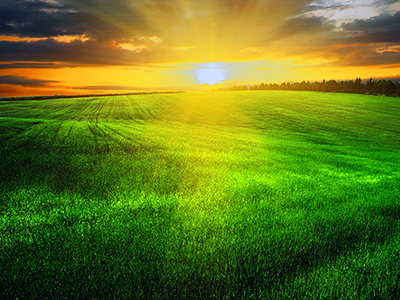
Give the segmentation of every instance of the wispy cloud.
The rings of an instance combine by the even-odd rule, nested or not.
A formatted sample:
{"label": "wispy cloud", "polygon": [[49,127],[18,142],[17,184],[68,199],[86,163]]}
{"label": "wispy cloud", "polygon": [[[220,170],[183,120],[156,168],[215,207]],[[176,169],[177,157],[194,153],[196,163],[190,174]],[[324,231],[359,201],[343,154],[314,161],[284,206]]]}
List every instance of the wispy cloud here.
{"label": "wispy cloud", "polygon": [[330,24],[326,18],[322,17],[297,17],[288,19],[286,23],[285,22],[281,28],[280,34],[285,38],[289,35],[300,34],[318,32],[325,31],[329,31],[335,28],[334,24]]}
{"label": "wispy cloud", "polygon": [[172,90],[170,91],[179,90],[183,90],[186,88],[184,87],[172,87],[174,86],[166,87],[151,87],[129,86],[107,85],[96,85],[94,86],[81,86],[71,87],[71,89],[76,90],[86,90],[107,91],[155,91],[159,91]]}
{"label": "wispy cloud", "polygon": [[59,81],[49,80],[45,80],[30,78],[22,76],[14,76],[7,75],[3,76],[0,76],[0,84],[18,85],[25,86],[45,86],[52,83],[56,83]]}
{"label": "wispy cloud", "polygon": [[370,43],[379,43],[396,42],[400,42],[400,11],[392,15],[386,13],[367,19],[357,19],[350,23],[345,23],[341,26],[346,33],[351,35],[352,39],[356,40],[357,42]]}
{"label": "wispy cloud", "polygon": [[89,40],[85,42],[78,40],[68,43],[59,42],[52,39],[48,39],[31,42],[16,42],[0,41],[0,47],[1,59],[3,62],[22,61],[51,62],[59,62],[99,65],[121,65],[129,63],[137,62],[142,60],[152,54],[147,52],[138,56],[138,52],[126,50],[114,44]]}
{"label": "wispy cloud", "polygon": [[62,68],[68,66],[70,67],[71,65],[62,64],[48,63],[0,63],[0,69],[22,69],[20,68],[29,69],[53,69]]}

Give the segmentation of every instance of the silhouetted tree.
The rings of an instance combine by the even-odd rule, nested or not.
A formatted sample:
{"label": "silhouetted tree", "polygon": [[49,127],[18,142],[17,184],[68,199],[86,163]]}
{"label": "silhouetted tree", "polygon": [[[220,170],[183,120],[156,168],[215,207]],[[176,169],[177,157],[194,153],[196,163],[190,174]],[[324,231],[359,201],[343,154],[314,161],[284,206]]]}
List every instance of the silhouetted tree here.
{"label": "silhouetted tree", "polygon": [[326,91],[331,92],[336,92],[340,91],[340,88],[338,83],[334,80],[331,80],[327,82],[326,87]]}
{"label": "silhouetted tree", "polygon": [[283,83],[280,85],[280,89],[285,90],[289,90],[291,87],[289,83]]}
{"label": "silhouetted tree", "polygon": [[386,95],[390,96],[396,93],[396,87],[392,80],[388,80],[390,81],[387,81],[386,86],[384,88],[383,93]]}
{"label": "silhouetted tree", "polygon": [[361,78],[356,78],[355,82],[354,83],[354,92],[359,93],[360,93],[360,90],[361,92],[363,86]]}
{"label": "silhouetted tree", "polygon": [[372,92],[374,94],[383,94],[386,88],[387,83],[386,80],[382,79],[384,80],[378,80],[380,81],[376,84],[375,82]]}
{"label": "silhouetted tree", "polygon": [[374,82],[372,78],[370,78],[367,82],[365,86],[363,87],[362,92],[370,94],[371,93],[372,93],[374,86]]}
{"label": "silhouetted tree", "polygon": [[352,80],[350,81],[346,81],[343,86],[342,92],[347,93],[353,93],[355,90],[353,81]]}

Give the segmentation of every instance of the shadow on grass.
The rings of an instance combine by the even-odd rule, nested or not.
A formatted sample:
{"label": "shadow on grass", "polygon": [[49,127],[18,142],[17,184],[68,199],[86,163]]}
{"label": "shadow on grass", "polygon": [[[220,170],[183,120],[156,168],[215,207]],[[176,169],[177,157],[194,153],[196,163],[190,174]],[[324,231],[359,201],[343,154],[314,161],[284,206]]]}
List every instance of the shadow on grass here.
{"label": "shadow on grass", "polygon": [[6,299],[63,299],[67,298],[84,299],[90,298],[107,299],[131,299],[144,298],[148,295],[154,295],[161,279],[163,272],[163,264],[167,239],[166,230],[170,225],[170,218],[172,214],[170,209],[154,209],[146,206],[140,209],[127,209],[119,213],[103,214],[79,211],[59,212],[54,221],[50,223],[43,223],[23,228],[23,232],[14,232],[24,240],[19,242],[15,239],[12,247],[3,247],[0,257],[0,299]]}
{"label": "shadow on grass", "polygon": [[[254,243],[249,244],[241,243],[237,264],[236,273],[240,274],[237,293],[242,295],[246,292],[252,292],[255,299],[267,291],[275,291],[285,290],[290,293],[290,286],[295,277],[307,275],[315,269],[335,260],[344,254],[359,250],[361,245],[370,245],[367,247],[374,247],[378,245],[383,245],[392,239],[397,230],[396,225],[400,219],[400,206],[396,206],[383,208],[377,207],[369,207],[350,218],[315,219],[313,226],[308,227],[306,232],[289,234],[271,241],[261,241],[255,242],[258,247],[254,247]],[[400,273],[395,284],[389,288],[391,299],[395,299],[399,293],[398,284]],[[365,280],[371,280],[376,274],[372,271]],[[362,280],[356,278],[355,282],[362,284]],[[358,289],[364,287],[359,285]],[[361,277],[366,274],[359,274]]]}
{"label": "shadow on grass", "polygon": [[[362,244],[373,245],[384,245],[396,232],[394,225],[400,220],[400,205],[378,207],[364,207],[350,215],[327,218],[312,217],[305,227],[274,236],[272,230],[255,224],[235,230],[237,224],[231,224],[239,238],[229,253],[216,253],[216,257],[222,257],[227,269],[219,269],[209,264],[202,265],[197,262],[190,262],[190,257],[184,257],[180,251],[175,253],[176,259],[188,263],[183,272],[177,273],[170,269],[175,265],[165,265],[166,246],[170,241],[171,218],[175,212],[168,206],[157,209],[146,207],[139,209],[121,211],[120,215],[107,215],[85,214],[78,211],[58,216],[54,224],[40,225],[36,228],[26,229],[26,234],[32,236],[32,242],[21,243],[6,251],[1,258],[2,274],[0,296],[23,298],[33,292],[38,297],[64,298],[72,295],[76,298],[94,297],[103,298],[123,298],[130,297],[153,299],[216,298],[237,299],[249,295],[256,299],[277,291],[283,295],[291,292],[291,284],[296,276],[305,275],[348,252],[356,251]],[[397,283],[389,288],[391,298],[395,299],[398,292],[398,277]],[[316,292],[321,291],[324,287],[317,287]],[[210,263],[218,263],[210,258]],[[272,234],[273,238],[268,238],[268,234]]]}

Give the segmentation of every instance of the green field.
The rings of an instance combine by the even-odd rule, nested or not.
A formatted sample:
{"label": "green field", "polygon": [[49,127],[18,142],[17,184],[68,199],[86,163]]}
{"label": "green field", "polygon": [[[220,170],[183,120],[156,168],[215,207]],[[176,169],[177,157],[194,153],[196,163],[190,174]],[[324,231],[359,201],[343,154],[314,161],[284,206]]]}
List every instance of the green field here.
{"label": "green field", "polygon": [[399,299],[400,291],[400,99],[382,96],[284,91],[165,94],[4,102],[0,103],[0,299]]}

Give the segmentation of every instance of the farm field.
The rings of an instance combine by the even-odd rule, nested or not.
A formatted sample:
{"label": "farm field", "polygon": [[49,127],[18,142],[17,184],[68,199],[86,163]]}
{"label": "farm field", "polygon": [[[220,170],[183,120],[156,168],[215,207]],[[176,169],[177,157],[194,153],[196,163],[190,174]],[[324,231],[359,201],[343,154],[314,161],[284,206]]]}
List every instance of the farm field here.
{"label": "farm field", "polygon": [[400,294],[400,99],[382,96],[286,91],[165,94],[0,102],[0,299],[398,299]]}

